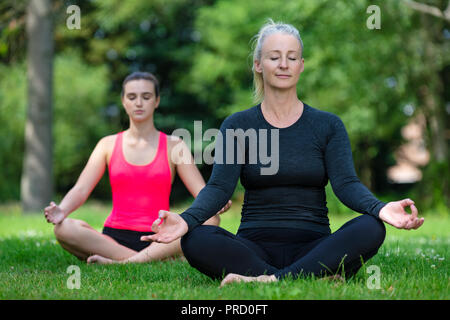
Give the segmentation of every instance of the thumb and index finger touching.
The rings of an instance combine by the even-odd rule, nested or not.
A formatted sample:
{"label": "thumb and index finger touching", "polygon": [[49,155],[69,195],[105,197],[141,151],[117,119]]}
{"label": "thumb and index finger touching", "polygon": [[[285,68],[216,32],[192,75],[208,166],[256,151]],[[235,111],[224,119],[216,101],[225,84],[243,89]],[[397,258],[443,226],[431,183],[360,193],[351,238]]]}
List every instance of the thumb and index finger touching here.
{"label": "thumb and index finger touching", "polygon": [[152,230],[155,234],[151,235],[141,236],[141,241],[158,241],[156,240],[160,237],[157,234],[160,230],[162,222],[163,224],[164,219],[168,217],[168,211],[162,210],[160,210],[158,214],[158,218],[153,222],[151,228]]}
{"label": "thumb and index finger touching", "polygon": [[400,204],[403,208],[404,207],[410,206],[414,204],[414,201],[408,198],[406,199],[400,200]]}
{"label": "thumb and index finger touching", "polygon": [[419,219],[418,216],[418,210],[416,206],[415,205],[414,201],[408,198],[408,199],[401,200],[400,203],[402,206],[404,208],[408,206],[412,209],[411,210],[410,220],[415,221],[417,222],[415,227],[414,228],[416,229],[423,224],[424,220],[424,218],[423,217]]}
{"label": "thumb and index finger touching", "polygon": [[45,211],[55,208],[53,207],[57,207],[56,206],[55,202],[51,201],[48,206],[44,208],[44,212]]}
{"label": "thumb and index finger touching", "polygon": [[408,198],[400,201],[400,205],[404,208],[409,206],[411,209],[412,216],[415,218],[417,218],[418,214],[418,211],[416,207],[415,206],[415,202],[412,200]]}

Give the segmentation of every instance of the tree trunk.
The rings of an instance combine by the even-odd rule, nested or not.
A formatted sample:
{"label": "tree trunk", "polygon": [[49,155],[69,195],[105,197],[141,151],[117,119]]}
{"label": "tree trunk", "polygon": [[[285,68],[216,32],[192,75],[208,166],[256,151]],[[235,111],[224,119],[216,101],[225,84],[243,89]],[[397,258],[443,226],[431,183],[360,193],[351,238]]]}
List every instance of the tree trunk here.
{"label": "tree trunk", "polygon": [[429,128],[430,136],[431,136],[430,141],[432,150],[433,160],[437,162],[443,162],[448,161],[448,150],[446,133],[446,129],[445,125],[446,117],[445,111],[443,105],[442,107],[437,105],[435,95],[443,93],[438,93],[434,94],[430,92],[428,87],[425,85],[420,88],[420,91],[422,98]]}
{"label": "tree trunk", "polygon": [[[419,89],[419,93],[427,116],[428,124],[431,136],[430,140],[432,151],[433,160],[439,163],[448,162],[448,141],[446,135],[446,126],[447,114],[445,110],[446,93],[445,92],[445,79],[441,76],[445,73],[446,63],[441,61],[446,54],[446,47],[442,35],[448,24],[429,15],[424,15],[421,17],[426,37],[424,44],[424,58],[428,68],[428,74],[425,75],[423,84]],[[450,0],[447,4],[446,14],[450,14]],[[443,9],[444,0],[440,5]]]}
{"label": "tree trunk", "polygon": [[28,105],[25,132],[25,147],[21,185],[21,201],[24,212],[32,212],[41,211],[51,200],[53,190],[52,175],[52,111],[53,39],[51,5],[51,0],[30,0],[27,10],[26,25],[27,41]]}

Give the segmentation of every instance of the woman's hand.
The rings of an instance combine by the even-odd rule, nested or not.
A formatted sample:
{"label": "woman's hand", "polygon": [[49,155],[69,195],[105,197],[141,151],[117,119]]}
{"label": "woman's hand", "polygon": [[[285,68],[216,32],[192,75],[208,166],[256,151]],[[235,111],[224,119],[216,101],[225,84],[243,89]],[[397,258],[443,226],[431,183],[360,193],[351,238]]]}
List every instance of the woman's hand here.
{"label": "woman's hand", "polygon": [[66,216],[62,209],[52,201],[49,206],[47,206],[44,210],[44,214],[46,219],[48,223],[58,224],[64,220]]}
{"label": "woman's hand", "polygon": [[141,237],[141,241],[153,241],[163,243],[169,243],[181,237],[188,232],[188,226],[184,219],[179,215],[175,213],[167,211],[161,210],[159,212],[159,218],[154,221],[152,225],[152,230],[156,234]]}
{"label": "woman's hand", "polygon": [[[405,200],[390,202],[387,204],[380,210],[379,217],[381,220],[399,229],[404,229],[408,230],[413,229],[418,229],[424,222],[424,218],[418,218],[418,211],[411,199],[403,199]],[[410,206],[412,214],[407,213],[404,208]]]}
{"label": "woman's hand", "polygon": [[228,211],[232,204],[232,202],[230,199],[225,206],[218,212],[217,213],[217,214],[221,214],[227,211]]}

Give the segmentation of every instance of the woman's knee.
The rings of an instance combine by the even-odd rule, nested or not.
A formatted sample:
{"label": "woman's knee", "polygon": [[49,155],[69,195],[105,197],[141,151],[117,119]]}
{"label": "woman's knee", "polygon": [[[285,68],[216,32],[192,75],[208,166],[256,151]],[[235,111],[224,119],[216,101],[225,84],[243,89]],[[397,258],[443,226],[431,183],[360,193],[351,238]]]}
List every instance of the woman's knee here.
{"label": "woman's knee", "polygon": [[195,228],[184,235],[181,239],[181,246],[183,253],[186,257],[188,255],[193,251],[197,252],[203,245],[207,244],[210,236],[220,228],[214,225],[200,225]]}
{"label": "woman's knee", "polygon": [[363,231],[373,240],[376,247],[380,247],[383,243],[385,239],[386,235],[386,228],[383,222],[383,221],[378,218],[368,215],[363,215],[365,216],[360,217],[364,219],[364,224]]}
{"label": "woman's knee", "polygon": [[54,233],[58,241],[71,242],[76,237],[77,229],[79,228],[88,226],[88,225],[85,221],[67,218],[60,223],[55,225],[54,228]]}

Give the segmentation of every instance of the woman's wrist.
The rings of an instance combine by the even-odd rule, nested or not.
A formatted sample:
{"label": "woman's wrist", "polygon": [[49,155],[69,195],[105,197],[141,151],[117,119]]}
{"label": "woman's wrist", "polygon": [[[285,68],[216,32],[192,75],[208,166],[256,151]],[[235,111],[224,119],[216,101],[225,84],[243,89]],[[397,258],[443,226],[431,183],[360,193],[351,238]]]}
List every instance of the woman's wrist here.
{"label": "woman's wrist", "polygon": [[387,205],[386,203],[383,207],[381,207],[380,211],[379,209],[378,217],[380,220],[385,221],[384,216],[384,214],[386,209],[384,209],[388,206]]}
{"label": "woman's wrist", "polygon": [[378,204],[375,212],[377,213],[377,217],[381,219],[380,216],[381,213],[384,207],[385,208],[387,204],[388,203],[381,202],[383,203]]}
{"label": "woman's wrist", "polygon": [[69,209],[68,211],[66,207],[65,209],[64,206],[58,205],[59,208],[61,212],[64,217],[64,219],[67,218],[67,217],[70,213]]}

